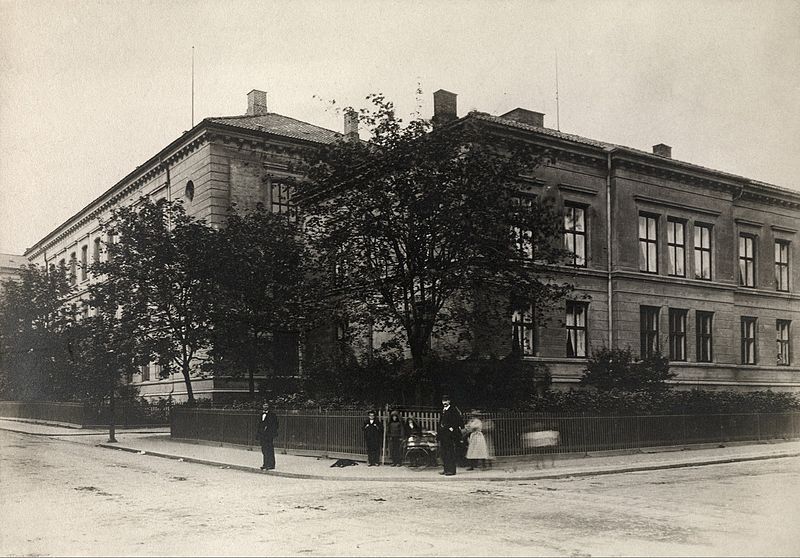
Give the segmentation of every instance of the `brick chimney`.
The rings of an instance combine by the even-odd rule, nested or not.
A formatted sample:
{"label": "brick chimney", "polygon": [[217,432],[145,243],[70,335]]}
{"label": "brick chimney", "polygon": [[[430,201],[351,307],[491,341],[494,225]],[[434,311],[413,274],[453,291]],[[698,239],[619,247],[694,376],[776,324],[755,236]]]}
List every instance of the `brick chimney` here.
{"label": "brick chimney", "polygon": [[268,114],[267,105],[267,94],[265,91],[255,90],[255,89],[247,94],[248,104],[246,115],[251,116],[265,115]]}
{"label": "brick chimney", "polygon": [[667,158],[671,158],[671,146],[662,143],[652,146],[653,154],[663,157]]}
{"label": "brick chimney", "polygon": [[353,108],[349,108],[344,111],[344,122],[343,131],[346,141],[359,141],[359,125],[358,114]]}
{"label": "brick chimney", "polygon": [[434,105],[433,124],[443,124],[453,120],[457,119],[457,94],[441,89],[433,93],[434,101]]}
{"label": "brick chimney", "polygon": [[544,127],[544,114],[542,113],[520,108],[516,108],[502,115],[501,118],[506,118],[525,124],[537,127]]}

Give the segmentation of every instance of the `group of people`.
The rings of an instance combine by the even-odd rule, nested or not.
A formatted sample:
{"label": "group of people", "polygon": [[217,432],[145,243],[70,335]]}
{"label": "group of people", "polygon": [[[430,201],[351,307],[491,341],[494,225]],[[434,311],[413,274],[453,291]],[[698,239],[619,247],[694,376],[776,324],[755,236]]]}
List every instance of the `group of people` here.
{"label": "group of people", "polygon": [[[492,457],[491,445],[484,433],[487,428],[477,412],[473,411],[465,425],[463,417],[459,409],[451,403],[449,395],[442,395],[443,406],[438,427],[437,436],[443,468],[440,474],[448,476],[455,475],[459,461],[464,457],[467,461],[467,470],[472,470],[476,467],[489,468]],[[410,437],[422,435],[421,425],[415,418],[410,416],[402,420],[398,411],[393,411],[387,424],[386,433],[392,466],[402,466],[405,441]],[[262,412],[256,436],[261,446],[263,461],[262,470],[275,470],[274,440],[278,433],[278,421],[276,416],[271,410],[269,403],[265,402],[262,406]],[[379,466],[383,441],[383,424],[372,409],[362,427],[366,446],[369,466]]]}
{"label": "group of people", "polygon": [[[476,467],[488,468],[493,457],[490,443],[484,433],[486,426],[474,410],[465,425],[463,416],[458,408],[452,404],[448,395],[442,395],[442,408],[437,435],[443,467],[442,475],[450,476],[455,475],[458,464],[461,459],[467,459],[467,470],[472,470]],[[399,412],[393,411],[387,424],[386,434],[391,462],[391,466],[402,466],[403,460],[404,442],[411,436],[419,436],[422,432],[420,424],[412,417],[401,420]],[[383,442],[383,425],[374,411],[369,411],[367,420],[362,427],[364,434],[369,466],[376,466],[380,464],[380,455]]]}

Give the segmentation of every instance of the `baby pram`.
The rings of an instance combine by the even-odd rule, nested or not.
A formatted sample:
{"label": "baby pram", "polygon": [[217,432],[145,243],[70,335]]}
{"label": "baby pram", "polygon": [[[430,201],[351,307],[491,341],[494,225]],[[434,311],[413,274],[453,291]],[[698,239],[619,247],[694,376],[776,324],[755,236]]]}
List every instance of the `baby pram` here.
{"label": "baby pram", "polygon": [[438,444],[436,433],[432,431],[423,431],[421,434],[408,437],[405,443],[404,462],[413,467],[437,466]]}

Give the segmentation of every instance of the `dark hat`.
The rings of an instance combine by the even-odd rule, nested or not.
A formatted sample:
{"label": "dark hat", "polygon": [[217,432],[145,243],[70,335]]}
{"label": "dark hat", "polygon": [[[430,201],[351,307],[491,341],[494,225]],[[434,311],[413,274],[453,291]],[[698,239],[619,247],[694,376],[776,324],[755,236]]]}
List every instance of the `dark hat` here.
{"label": "dark hat", "polygon": [[444,394],[441,396],[441,400],[443,401],[448,400],[446,401],[450,401],[450,396],[448,394]]}

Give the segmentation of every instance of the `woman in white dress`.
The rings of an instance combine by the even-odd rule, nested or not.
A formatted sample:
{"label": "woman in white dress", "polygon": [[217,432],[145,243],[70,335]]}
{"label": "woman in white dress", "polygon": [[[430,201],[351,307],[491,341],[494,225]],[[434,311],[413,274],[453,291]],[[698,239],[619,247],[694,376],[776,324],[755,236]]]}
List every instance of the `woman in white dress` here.
{"label": "woman in white dress", "polygon": [[483,432],[483,423],[478,416],[477,412],[473,411],[466,426],[469,433],[468,446],[466,457],[469,461],[470,465],[467,470],[472,470],[479,465],[486,470],[490,465],[489,461],[491,458],[487,442]]}

